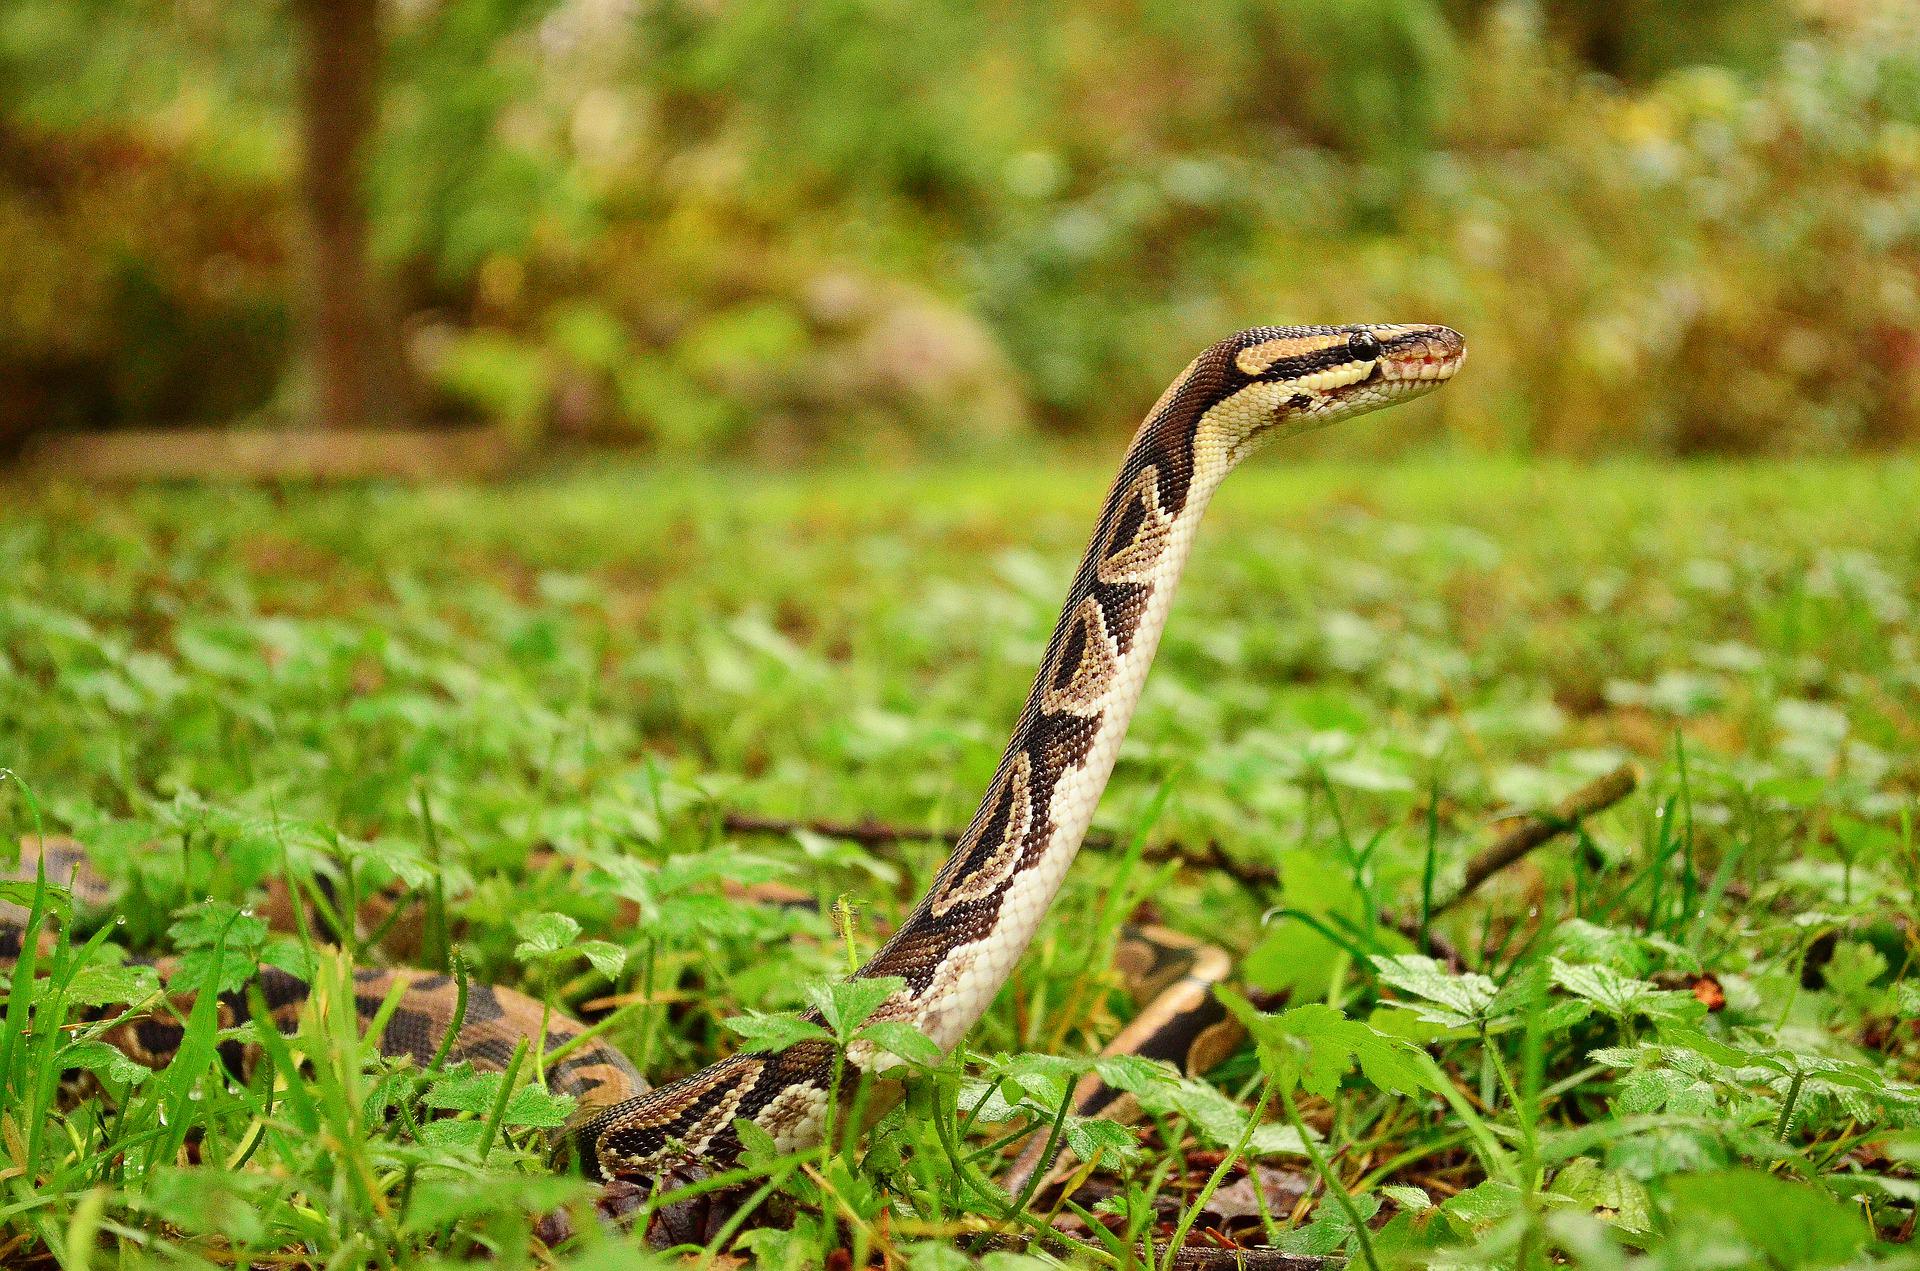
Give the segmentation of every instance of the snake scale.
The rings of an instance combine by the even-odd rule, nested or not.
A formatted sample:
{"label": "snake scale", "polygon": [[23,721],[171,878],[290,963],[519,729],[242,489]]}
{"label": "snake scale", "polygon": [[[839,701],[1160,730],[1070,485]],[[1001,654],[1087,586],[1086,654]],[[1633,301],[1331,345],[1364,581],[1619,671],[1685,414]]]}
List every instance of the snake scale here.
{"label": "snake scale", "polygon": [[[1434,324],[1252,328],[1207,348],[1173,381],[1138,429],[1112,485],[1021,714],[979,809],[922,900],[855,977],[897,977],[902,983],[873,1018],[904,1021],[949,1050],[988,1007],[1035,934],[1083,840],[1141,692],[1202,515],[1224,478],[1242,459],[1269,442],[1430,392],[1452,377],[1465,357],[1459,334]],[[783,1151],[817,1144],[826,1115],[835,1056],[827,1043],[807,1041],[766,1053],[739,1053],[656,1090],[611,1046],[589,1041],[545,1069],[549,1086],[580,1101],[565,1144],[590,1178],[639,1183],[727,1167],[742,1151],[736,1121],[759,1125]],[[369,1021],[398,984],[401,996],[380,1040],[382,1051],[428,1062],[454,1019],[455,985],[446,977],[403,968],[357,971],[356,1008]],[[539,1002],[511,990],[475,984],[449,1055],[498,1069],[523,1039],[544,1036],[550,1049],[572,1041],[584,1026],[545,1012]],[[155,1011],[121,1025],[110,1040],[144,1063],[163,1065],[181,1039],[175,1017]],[[276,1024],[292,1027],[308,987],[284,972],[262,967],[258,985]],[[22,854],[21,874],[43,860],[52,881],[92,887],[84,862],[69,844],[50,842]],[[20,928],[0,911],[0,962],[19,952]],[[878,1072],[895,1060],[856,1042],[850,1062]],[[248,998],[235,993],[222,999],[223,1016],[245,1017]]]}

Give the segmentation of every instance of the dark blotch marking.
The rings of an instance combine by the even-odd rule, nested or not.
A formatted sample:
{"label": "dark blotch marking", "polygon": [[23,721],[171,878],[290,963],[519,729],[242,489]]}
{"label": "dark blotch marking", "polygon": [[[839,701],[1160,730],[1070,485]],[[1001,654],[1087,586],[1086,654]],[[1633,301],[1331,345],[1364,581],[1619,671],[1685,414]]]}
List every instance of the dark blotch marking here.
{"label": "dark blotch marking", "polygon": [[[396,1008],[389,1020],[380,1040],[380,1051],[389,1057],[410,1056],[420,1065],[428,1064],[438,1049],[443,1031],[430,1014],[401,1006]],[[356,1006],[360,1005],[366,999],[356,999]]]}
{"label": "dark blotch marking", "polygon": [[284,1008],[304,1001],[309,992],[309,985],[297,977],[276,967],[262,965],[257,980],[264,1000],[270,1012],[277,1012]]}
{"label": "dark blotch marking", "polygon": [[147,1017],[135,1021],[133,1025],[133,1035],[141,1049],[151,1055],[159,1057],[169,1057],[176,1051],[184,1035],[184,1027],[169,1020]]}
{"label": "dark blotch marking", "polygon": [[465,1018],[468,1022],[479,1023],[495,1022],[505,1017],[505,1011],[493,986],[482,984],[470,984]]}
{"label": "dark blotch marking", "polygon": [[[1226,1017],[1225,1007],[1207,992],[1189,1009],[1181,1013],[1144,1041],[1134,1053],[1143,1058],[1163,1060],[1181,1072],[1186,1072],[1188,1057],[1195,1043],[1205,1031]],[[1078,1115],[1088,1117],[1097,1116],[1118,1098],[1118,1092],[1102,1083],[1073,1110]]]}
{"label": "dark blotch marking", "polygon": [[1100,605],[1109,635],[1122,657],[1130,649],[1137,622],[1136,615],[1143,610],[1151,588],[1144,584],[1124,581],[1112,583],[1101,582],[1097,578],[1089,584],[1089,592]]}
{"label": "dark blotch marking", "polygon": [[489,1036],[462,1042],[459,1048],[461,1056],[478,1064],[489,1064],[503,1071],[511,1062],[516,1048],[516,1044],[498,1036]]}
{"label": "dark blotch marking", "polygon": [[1075,621],[1063,650],[1052,679],[1052,688],[1057,691],[1065,689],[1071,682],[1085,654],[1089,638],[1088,623],[1082,618]]}
{"label": "dark blotch marking", "polygon": [[598,1088],[605,1083],[599,1077],[579,1075],[584,1072],[609,1067],[605,1055],[590,1047],[586,1052],[572,1055],[546,1069],[549,1086],[562,1092],[578,1095]]}
{"label": "dark blotch marking", "polygon": [[1001,783],[1000,794],[986,823],[980,841],[972,855],[990,854],[1001,845],[1011,822],[1015,795],[1014,782],[1010,779]]}
{"label": "dark blotch marking", "polygon": [[1149,514],[1145,499],[1136,491],[1121,512],[1109,539],[1109,555],[1117,554],[1132,545]]}
{"label": "dark blotch marking", "polygon": [[219,1044],[215,1050],[225,1070],[236,1080],[241,1081],[246,1080],[248,1065],[247,1046],[238,1041],[227,1041]]}

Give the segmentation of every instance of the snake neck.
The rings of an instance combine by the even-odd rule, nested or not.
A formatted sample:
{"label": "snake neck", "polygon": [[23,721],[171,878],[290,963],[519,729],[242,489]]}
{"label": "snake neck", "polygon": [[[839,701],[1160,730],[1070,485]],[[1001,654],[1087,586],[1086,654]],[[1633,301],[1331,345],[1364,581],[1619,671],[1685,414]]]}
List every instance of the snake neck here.
{"label": "snake neck", "polygon": [[949,1050],[984,1013],[1034,936],[1087,832],[1139,699],[1203,511],[1236,456],[1185,426],[1172,389],[1137,432],[1074,578],[1030,693],[985,797],[922,901],[882,949],[857,974],[863,977],[900,976],[907,984],[879,1013],[908,1021]]}

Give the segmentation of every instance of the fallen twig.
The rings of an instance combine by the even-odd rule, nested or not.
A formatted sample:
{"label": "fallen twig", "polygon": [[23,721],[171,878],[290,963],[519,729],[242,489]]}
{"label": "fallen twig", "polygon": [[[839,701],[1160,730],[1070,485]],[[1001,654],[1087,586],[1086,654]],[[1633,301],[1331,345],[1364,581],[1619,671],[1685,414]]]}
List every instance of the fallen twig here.
{"label": "fallen twig", "polygon": [[[846,822],[784,818],[747,813],[729,812],[724,815],[722,823],[724,829],[732,833],[777,835],[806,832],[853,842],[868,846],[878,846],[903,841],[944,841],[950,844],[958,842],[958,833],[919,827],[903,826],[870,819],[859,822]],[[1094,835],[1090,833],[1088,839],[1090,846]]]}
{"label": "fallen twig", "polygon": [[[1622,766],[1580,787],[1548,811],[1519,816],[1503,829],[1493,843],[1468,861],[1460,889],[1434,906],[1433,913],[1442,913],[1481,887],[1489,878],[1589,817],[1619,802],[1638,786],[1639,771],[1631,764]],[[734,812],[724,814],[722,825],[728,832],[744,834],[783,834],[809,832],[873,847],[904,841],[935,841],[957,844],[959,832],[900,825],[871,819],[855,822],[784,818]],[[1249,887],[1276,885],[1280,879],[1274,867],[1234,859],[1215,840],[1197,845],[1174,840],[1147,846],[1142,856],[1149,861],[1178,860],[1185,864],[1218,871]],[[1113,846],[1113,834],[1095,829],[1087,834],[1086,845],[1097,848]]]}
{"label": "fallen twig", "polygon": [[1433,913],[1444,912],[1479,888],[1495,874],[1517,862],[1533,850],[1577,826],[1583,820],[1619,802],[1636,789],[1640,778],[1636,765],[1625,764],[1575,790],[1546,813],[1527,814],[1513,821],[1491,845],[1468,861],[1460,889],[1434,907]]}
{"label": "fallen twig", "polygon": [[[734,811],[723,815],[722,827],[730,833],[780,835],[803,831],[874,847],[900,842],[927,841],[956,845],[962,832],[896,824],[870,819],[854,822],[773,817]],[[1279,881],[1273,868],[1233,859],[1214,840],[1200,845],[1171,841],[1147,846],[1142,857],[1149,861],[1177,860],[1189,865],[1217,870],[1248,886],[1273,885]],[[1083,845],[1098,849],[1112,847],[1116,840],[1111,832],[1095,829],[1088,832]]]}

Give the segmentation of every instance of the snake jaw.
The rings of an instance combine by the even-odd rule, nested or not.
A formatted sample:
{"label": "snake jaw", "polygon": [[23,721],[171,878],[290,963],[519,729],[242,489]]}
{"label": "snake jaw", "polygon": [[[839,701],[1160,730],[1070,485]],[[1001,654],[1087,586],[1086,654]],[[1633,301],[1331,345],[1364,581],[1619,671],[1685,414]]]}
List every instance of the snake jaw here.
{"label": "snake jaw", "polygon": [[1390,383],[1425,386],[1418,391],[1428,391],[1452,378],[1465,361],[1465,344],[1458,332],[1442,325],[1394,328],[1374,328],[1373,332],[1382,345],[1382,355],[1375,368],[1380,380]]}

